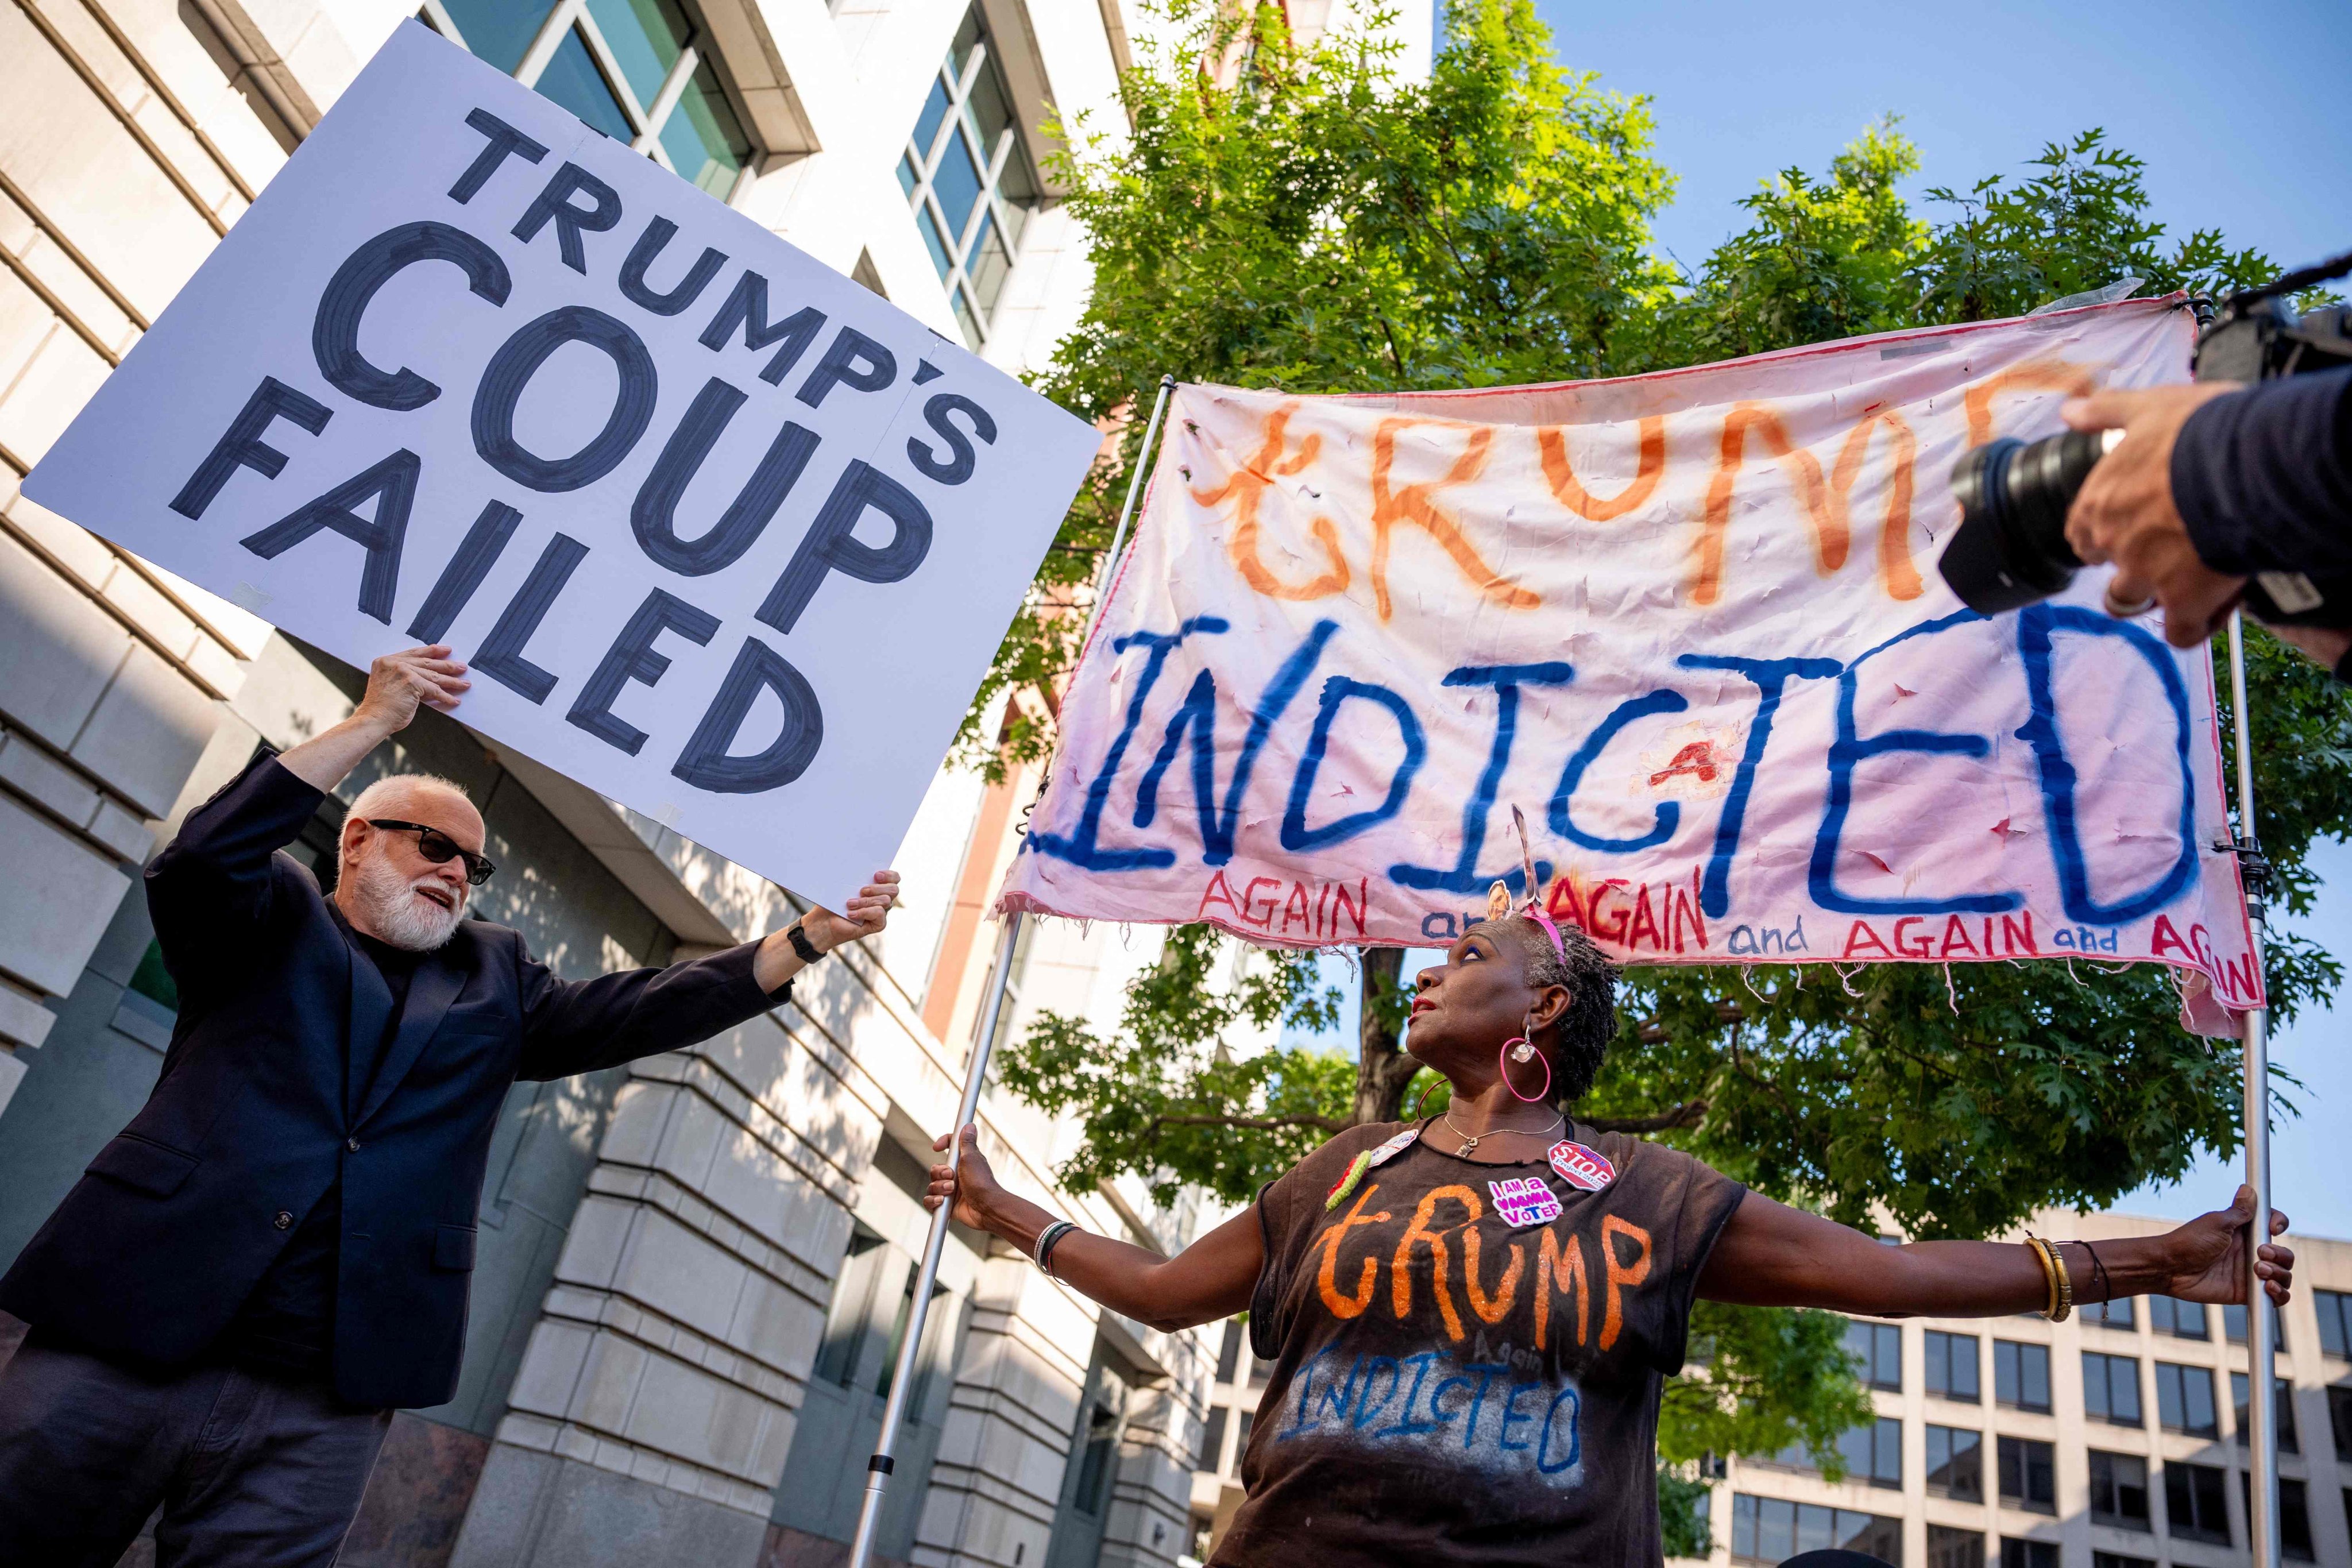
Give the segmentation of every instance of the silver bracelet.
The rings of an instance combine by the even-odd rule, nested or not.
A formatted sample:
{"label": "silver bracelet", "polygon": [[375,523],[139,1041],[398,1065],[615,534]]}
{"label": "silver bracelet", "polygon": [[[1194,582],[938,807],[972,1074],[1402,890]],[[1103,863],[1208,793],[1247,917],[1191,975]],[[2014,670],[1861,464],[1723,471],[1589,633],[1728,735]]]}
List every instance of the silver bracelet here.
{"label": "silver bracelet", "polygon": [[1042,1272],[1051,1275],[1048,1261],[1053,1247],[1064,1235],[1077,1228],[1076,1225],[1066,1220],[1055,1220],[1042,1229],[1033,1247],[1032,1255],[1033,1260]]}

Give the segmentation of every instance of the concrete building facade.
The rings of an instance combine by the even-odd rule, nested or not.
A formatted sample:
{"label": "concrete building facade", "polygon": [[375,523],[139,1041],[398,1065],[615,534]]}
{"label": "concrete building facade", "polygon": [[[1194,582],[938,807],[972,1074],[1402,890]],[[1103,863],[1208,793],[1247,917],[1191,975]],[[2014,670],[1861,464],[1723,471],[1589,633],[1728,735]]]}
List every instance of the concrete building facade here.
{"label": "concrete building facade", "polygon": [[[2244,1312],[2142,1296],[2050,1323],[2041,1318],[1854,1320],[1848,1344],[1863,1360],[1878,1420],[1848,1436],[1846,1479],[1830,1484],[1796,1454],[1780,1463],[1732,1459],[1711,1490],[1713,1568],[1748,1568],[1821,1545],[1857,1545],[1907,1568],[2223,1568],[2248,1563]],[[2297,1290],[2281,1320],[2281,1544],[2286,1563],[2352,1567],[2352,1242],[2290,1236],[2297,1255]],[[2038,1215],[2036,1234],[2093,1241],[2168,1229],[2168,1222],[2118,1215]]]}
{"label": "concrete building facade", "polygon": [[[1139,15],[1123,0],[11,0],[0,5],[0,1261],[11,1258],[154,1083],[176,1005],[135,887],[142,861],[261,745],[289,746],[348,714],[361,687],[354,670],[25,500],[18,483],[392,29],[413,15],[1004,368],[1037,368],[1079,313],[1090,279],[1083,241],[1051,184],[1049,121],[1124,131],[1115,90]],[[950,1121],[997,940],[985,910],[1037,780],[941,773],[900,853],[908,895],[886,937],[822,965],[792,1004],[692,1050],[509,1096],[484,1191],[464,1379],[450,1405],[398,1416],[342,1561],[355,1564],[830,1563],[844,1554],[910,1301],[928,1144]],[[1191,1542],[1189,1490],[1214,1334],[1162,1335],[1102,1312],[984,1237],[956,1235],[940,1272],[883,1539],[894,1561],[1041,1568],[1173,1563]],[[567,976],[658,962],[764,933],[797,912],[785,891],[435,714],[357,772],[294,849],[328,871],[343,804],[382,772],[421,767],[464,782],[483,809],[500,874],[476,903]],[[1052,1174],[1074,1131],[994,1091],[983,1102],[982,1134],[1005,1177],[1087,1226],[1165,1252],[1190,1239],[1193,1207],[1156,1210],[1139,1189],[1063,1194]],[[1040,926],[1014,960],[1013,1033],[1041,1007],[1108,1019],[1152,941]],[[1426,67],[1427,6],[1398,23]]]}

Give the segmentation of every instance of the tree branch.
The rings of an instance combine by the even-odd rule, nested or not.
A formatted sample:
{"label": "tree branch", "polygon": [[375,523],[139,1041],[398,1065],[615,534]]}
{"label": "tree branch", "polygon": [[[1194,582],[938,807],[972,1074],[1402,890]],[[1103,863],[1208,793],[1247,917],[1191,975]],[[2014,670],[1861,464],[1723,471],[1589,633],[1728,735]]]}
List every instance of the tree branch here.
{"label": "tree branch", "polygon": [[1637,1118],[1582,1116],[1577,1119],[1598,1131],[1632,1134],[1653,1133],[1694,1125],[1704,1116],[1710,1102],[1702,1097],[1675,1105],[1659,1115]]}
{"label": "tree branch", "polygon": [[1147,1126],[1145,1136],[1149,1139],[1160,1127],[1183,1125],[1219,1126],[1250,1130],[1276,1131],[1292,1128],[1311,1127],[1333,1135],[1349,1130],[1354,1123],[1326,1116],[1306,1114],[1265,1118],[1224,1114],[1184,1113],[1154,1116]]}

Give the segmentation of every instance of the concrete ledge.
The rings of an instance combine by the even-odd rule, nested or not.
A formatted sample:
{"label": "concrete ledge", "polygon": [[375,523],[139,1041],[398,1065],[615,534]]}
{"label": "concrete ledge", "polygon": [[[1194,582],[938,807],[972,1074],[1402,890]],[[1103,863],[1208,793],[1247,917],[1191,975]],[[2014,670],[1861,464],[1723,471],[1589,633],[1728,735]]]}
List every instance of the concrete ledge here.
{"label": "concrete ledge", "polygon": [[571,1458],[517,1447],[502,1439],[493,1445],[450,1560],[450,1568],[652,1568],[660,1563],[699,1568],[753,1568],[766,1543],[769,1524],[764,1512],[747,1512]]}

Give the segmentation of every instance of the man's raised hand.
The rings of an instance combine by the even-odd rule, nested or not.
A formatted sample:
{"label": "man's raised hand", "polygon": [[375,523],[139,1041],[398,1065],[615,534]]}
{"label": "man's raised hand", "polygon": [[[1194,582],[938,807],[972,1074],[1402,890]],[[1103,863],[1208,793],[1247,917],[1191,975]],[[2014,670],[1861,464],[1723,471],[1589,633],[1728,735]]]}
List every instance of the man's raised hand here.
{"label": "man's raised hand", "polygon": [[828,952],[845,942],[874,934],[884,929],[889,909],[896,903],[900,878],[896,870],[881,869],[848,901],[843,913],[836,914],[821,907],[813,907],[802,919],[801,925],[811,942],[820,952]]}
{"label": "man's raised hand", "polygon": [[382,656],[372,661],[365,691],[353,716],[387,735],[403,731],[414,719],[420,704],[446,712],[455,711],[471,683],[464,678],[467,667],[455,658],[449,646],[436,644]]}

